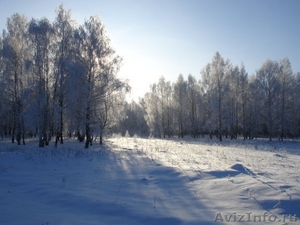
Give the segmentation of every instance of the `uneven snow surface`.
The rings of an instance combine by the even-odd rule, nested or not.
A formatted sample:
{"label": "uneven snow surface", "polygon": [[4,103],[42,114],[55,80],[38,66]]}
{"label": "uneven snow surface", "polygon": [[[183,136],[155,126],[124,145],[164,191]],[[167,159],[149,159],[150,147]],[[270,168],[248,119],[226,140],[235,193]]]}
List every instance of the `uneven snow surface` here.
{"label": "uneven snow surface", "polygon": [[64,145],[59,145],[57,149],[52,146],[38,149],[36,140],[24,146],[18,146],[7,141],[0,141],[0,224],[6,225],[15,224],[42,225],[79,224],[96,225],[121,224],[131,225],[140,224],[155,224],[168,225],[191,224],[195,225],[208,224],[300,224],[300,143],[289,141],[283,143],[251,140],[245,141],[240,140],[219,142],[208,140],[169,140],[130,138],[109,138],[104,147],[96,143],[87,150],[83,148],[84,143],[79,143],[74,140],[67,140]]}

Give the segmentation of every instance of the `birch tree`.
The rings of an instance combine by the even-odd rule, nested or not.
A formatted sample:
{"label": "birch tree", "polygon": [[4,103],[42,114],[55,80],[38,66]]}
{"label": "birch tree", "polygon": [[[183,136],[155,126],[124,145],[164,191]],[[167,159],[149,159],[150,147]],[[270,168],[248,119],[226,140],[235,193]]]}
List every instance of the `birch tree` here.
{"label": "birch tree", "polygon": [[[3,43],[1,35],[0,37],[0,87],[4,87],[4,64],[5,66],[3,55]],[[0,91],[0,116],[1,118],[5,118],[5,106],[5,93],[4,88],[1,88]],[[7,123],[3,120],[0,120],[0,131],[1,139],[3,140],[4,135],[5,131],[5,123]]]}
{"label": "birch tree", "polygon": [[204,132],[209,133],[211,140],[212,138],[212,134],[216,128],[216,124],[212,120],[214,113],[213,107],[212,106],[213,102],[212,95],[212,88],[210,70],[211,72],[211,66],[209,62],[201,71],[201,80],[200,78],[202,101],[203,122]]}
{"label": "birch tree", "polygon": [[189,122],[190,132],[193,137],[196,138],[198,132],[198,128],[197,103],[198,98],[197,97],[199,92],[199,88],[196,79],[191,75],[189,75],[187,81],[187,100],[188,112]]}
{"label": "birch tree", "polygon": [[145,112],[143,106],[143,99],[140,99],[139,104],[134,101],[133,101],[129,103],[125,103],[125,109],[126,117],[122,119],[116,127],[117,129],[114,131],[119,131],[123,135],[125,135],[127,130],[129,132],[130,136],[136,135],[145,136],[149,135],[149,133],[147,123],[144,116],[145,116]]}
{"label": "birch tree", "polygon": [[40,20],[34,19],[31,20],[29,26],[29,32],[31,40],[33,52],[32,66],[32,70],[36,84],[33,91],[36,97],[38,125],[39,141],[39,147],[44,147],[44,145],[49,145],[49,142],[51,134],[50,93],[51,89],[50,86],[52,81],[50,71],[51,73],[51,46],[53,38],[54,31],[52,26],[48,19],[45,18]]}
{"label": "birch tree", "polygon": [[229,90],[230,88],[229,97],[230,110],[229,123],[229,127],[228,127],[230,131],[231,139],[235,138],[236,139],[238,135],[239,128],[240,100],[239,102],[241,90],[240,85],[240,77],[238,65],[230,68],[229,75]]}
{"label": "birch tree", "polygon": [[267,60],[256,73],[257,85],[257,93],[259,93],[261,101],[262,101],[261,114],[264,120],[267,130],[269,136],[269,140],[271,141],[276,129],[277,113],[276,115],[277,105],[277,97],[279,93],[280,89],[280,85],[278,79],[277,73],[279,73],[279,64],[275,61]]}
{"label": "birch tree", "polygon": [[293,73],[289,59],[286,58],[279,61],[279,70],[277,74],[276,73],[277,77],[280,87],[279,96],[279,114],[278,118],[279,134],[281,141],[285,137],[288,131],[288,119],[291,115],[290,111],[291,107],[291,100],[293,88]]}
{"label": "birch tree", "polygon": [[253,74],[249,76],[249,86],[248,90],[249,92],[249,96],[246,107],[247,111],[246,112],[247,119],[246,117],[246,135],[245,140],[247,137],[251,139],[258,136],[258,135],[263,133],[263,127],[262,123],[264,123],[264,120],[262,116],[261,110],[263,106],[263,103],[261,97],[261,92],[258,92],[257,87],[258,89],[259,84],[256,78],[256,75]]}
{"label": "birch tree", "polygon": [[289,134],[290,138],[294,138],[300,134],[300,117],[299,113],[300,109],[300,102],[299,98],[300,94],[300,72],[297,72],[293,74],[293,76],[292,91],[291,91],[289,96],[291,101],[290,110],[290,117],[288,117],[288,124],[290,124],[289,129]]}
{"label": "birch tree", "polygon": [[166,82],[163,76],[159,79],[157,86],[157,93],[159,101],[159,105],[160,121],[159,127],[160,131],[161,137],[165,138],[166,134],[167,126],[167,114],[166,116],[167,108],[167,89]]}
{"label": "birch tree", "polygon": [[13,14],[7,21],[7,28],[8,32],[5,36],[4,41],[3,52],[5,60],[5,75],[7,82],[6,84],[8,89],[7,90],[11,104],[12,120],[12,143],[14,143],[15,137],[19,145],[21,142],[21,135],[23,138],[23,144],[25,144],[24,133],[24,104],[22,97],[24,85],[25,77],[25,67],[27,47],[27,32],[28,22],[25,16],[21,16],[20,14]]}
{"label": "birch tree", "polygon": [[178,137],[183,138],[186,133],[186,129],[187,109],[186,105],[187,99],[186,101],[187,91],[187,84],[185,80],[184,79],[182,74],[180,74],[177,79],[176,83],[174,85],[174,90],[173,94],[174,102],[174,107],[176,119],[175,121],[177,128]]}
{"label": "birch tree", "polygon": [[166,134],[169,138],[174,135],[174,127],[173,129],[174,121],[174,103],[172,95],[173,93],[173,89],[171,84],[170,81],[166,81],[168,82],[165,82],[165,105],[166,103],[165,112],[165,117],[166,117],[165,121],[166,129],[165,127]]}
{"label": "birch tree", "polygon": [[144,97],[145,103],[145,110],[146,114],[145,115],[145,119],[149,128],[150,135],[156,137],[161,137],[161,131],[160,127],[161,123],[161,114],[159,108],[160,106],[159,101],[160,103],[159,98],[157,94],[157,85],[155,84],[150,85],[150,87],[151,90],[145,94],[145,99]]}
{"label": "birch tree", "polygon": [[56,135],[56,146],[59,139],[61,144],[63,144],[63,136],[65,124],[64,125],[65,119],[65,111],[67,106],[66,97],[68,90],[69,92],[70,87],[67,82],[69,77],[68,68],[68,63],[71,59],[73,50],[74,22],[71,18],[71,10],[65,10],[61,4],[56,10],[56,18],[53,26],[55,33],[55,46],[54,50],[55,52],[54,75],[54,90],[53,103],[55,131]]}
{"label": "birch tree", "polygon": [[104,24],[101,22],[97,16],[91,16],[86,22],[76,30],[75,35],[77,45],[76,60],[81,64],[84,69],[84,72],[80,78],[82,86],[80,90],[81,95],[84,99],[85,107],[83,111],[85,119],[85,131],[86,139],[85,148],[88,148],[92,143],[92,139],[93,129],[100,124],[106,126],[105,120],[108,108],[107,108],[111,95],[117,91],[121,91],[126,85],[115,77],[121,62],[121,58],[115,55],[115,52],[111,46],[109,37],[107,36]]}
{"label": "birch tree", "polygon": [[244,64],[241,64],[239,73],[240,77],[240,103],[241,109],[240,107],[241,113],[241,124],[244,141],[246,139],[250,136],[250,129],[248,121],[249,121],[249,113],[251,109],[249,107],[249,101],[251,101],[249,94],[249,81],[247,72],[246,72]]}
{"label": "birch tree", "polygon": [[226,99],[228,96],[228,91],[229,91],[227,75],[226,70],[226,64],[227,64],[218,52],[216,52],[212,60],[212,61],[209,65],[210,68],[205,69],[207,73],[204,79],[206,92],[209,97],[209,101],[208,103],[210,108],[208,111],[210,112],[210,116],[209,120],[217,125],[216,132],[217,130],[217,135],[220,141],[222,141],[222,138],[225,121],[225,112],[227,108]]}

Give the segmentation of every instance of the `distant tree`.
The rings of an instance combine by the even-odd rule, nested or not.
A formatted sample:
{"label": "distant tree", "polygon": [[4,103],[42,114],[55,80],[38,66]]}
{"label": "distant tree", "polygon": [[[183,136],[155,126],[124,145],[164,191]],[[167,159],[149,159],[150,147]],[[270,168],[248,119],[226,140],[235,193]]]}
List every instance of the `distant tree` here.
{"label": "distant tree", "polygon": [[248,73],[246,72],[244,64],[241,64],[239,72],[239,77],[240,77],[239,81],[240,87],[240,107],[241,113],[240,111],[241,123],[242,130],[244,141],[248,136],[250,139],[250,135],[249,118],[249,114],[250,110],[249,103],[251,100],[249,93],[249,84]]}
{"label": "distant tree", "polygon": [[164,139],[167,134],[170,138],[172,131],[172,88],[170,82],[166,82],[164,77],[162,75],[158,82],[150,86],[150,92],[146,94],[144,99],[145,103],[145,114],[146,112],[145,118],[150,129],[150,133],[154,136],[158,136]]}
{"label": "distant tree", "polygon": [[159,126],[161,137],[165,138],[167,127],[166,119],[167,115],[166,116],[167,108],[167,88],[165,80],[163,76],[162,75],[158,82],[157,87],[157,94],[159,102],[160,123]]}
{"label": "distant tree", "polygon": [[287,118],[288,122],[287,125],[289,128],[289,134],[291,138],[297,137],[298,136],[299,138],[300,132],[300,113],[299,115],[300,107],[300,98],[299,100],[300,92],[300,72],[298,72],[293,74],[293,81],[291,91],[289,91],[290,104],[290,108],[289,110],[290,114]]}
{"label": "distant tree", "polygon": [[278,104],[277,97],[280,92],[280,84],[278,78],[279,68],[279,64],[275,61],[267,60],[261,67],[257,72],[256,75],[257,90],[256,90],[260,97],[260,101],[262,101],[261,110],[261,114],[262,116],[269,135],[269,140],[271,141],[274,134],[276,130],[277,112],[276,114]]}
{"label": "distant tree", "polygon": [[294,82],[293,77],[293,73],[289,59],[286,58],[279,61],[279,70],[277,74],[276,73],[277,77],[280,87],[279,93],[279,109],[278,114],[279,112],[278,118],[279,134],[281,141],[287,135],[288,129],[288,122],[290,115],[291,117],[291,113],[290,109],[292,108],[292,98],[291,100],[293,90],[295,90],[293,84]]}
{"label": "distant tree", "polygon": [[190,133],[195,139],[198,133],[198,119],[197,112],[198,114],[197,108],[198,94],[200,90],[196,79],[191,75],[189,75],[187,81],[187,99],[188,113],[189,121]]}
{"label": "distant tree", "polygon": [[166,112],[166,133],[169,138],[174,135],[174,107],[173,90],[174,84],[171,84],[170,81],[167,81],[166,84],[166,105],[167,103]]}
{"label": "distant tree", "polygon": [[187,83],[184,79],[182,74],[180,74],[177,79],[176,83],[174,85],[173,97],[174,101],[174,108],[176,120],[175,121],[177,128],[177,132],[179,137],[183,138],[186,132],[186,126],[187,110],[187,106],[186,108],[187,102],[187,98],[186,100],[187,94]]}
{"label": "distant tree", "polygon": [[197,81],[198,91],[196,94],[196,105],[197,117],[196,116],[197,123],[197,136],[200,137],[200,136],[204,137],[204,134],[207,133],[207,130],[205,129],[206,117],[207,104],[204,102],[206,101],[205,97],[204,90],[202,87],[202,80],[200,79]]}
{"label": "distant tree", "polygon": [[261,99],[261,93],[257,91],[257,89],[259,85],[255,75],[252,74],[249,78],[249,97],[246,106],[247,111],[246,112],[246,135],[245,140],[248,136],[250,140],[251,139],[258,136],[258,134],[259,134],[266,135],[262,133],[266,132],[265,131],[264,120],[262,116],[261,110],[263,106],[263,103]]}
{"label": "distant tree", "polygon": [[140,98],[138,103],[134,109],[137,119],[137,131],[139,132],[138,135],[145,136],[149,136],[149,128],[145,119],[145,113],[146,115],[145,106],[145,102],[144,98]]}
{"label": "distant tree", "polygon": [[220,141],[222,141],[222,137],[225,124],[225,118],[228,107],[227,101],[229,92],[227,67],[229,63],[224,61],[224,60],[218,52],[216,52],[213,58],[211,63],[206,66],[205,70],[202,71],[202,82],[203,86],[202,86],[207,103],[207,110],[209,118],[207,120],[208,127],[212,127],[209,129],[214,129],[214,123],[216,126],[217,135]]}
{"label": "distant tree", "polygon": [[229,90],[230,88],[229,97],[229,101],[230,107],[229,112],[230,114],[228,118],[228,125],[227,129],[231,130],[230,131],[231,139],[233,138],[237,138],[239,130],[239,127],[240,107],[241,87],[240,86],[241,81],[240,72],[238,66],[230,66],[229,71]]}
{"label": "distant tree", "polygon": [[130,103],[125,103],[125,105],[126,117],[121,120],[119,124],[120,131],[124,136],[127,129],[130,135],[131,136],[135,135],[144,136],[148,136],[149,132],[146,120],[145,119],[145,112],[143,106],[143,99],[142,100],[141,98],[139,103],[135,103],[137,102],[133,101]]}
{"label": "distant tree", "polygon": [[156,137],[161,137],[161,128],[160,130],[161,122],[161,114],[159,109],[160,107],[158,94],[157,96],[157,85],[153,83],[150,87],[151,91],[146,93],[144,98],[145,104],[145,119],[149,128],[150,135]]}
{"label": "distant tree", "polygon": [[212,107],[213,99],[211,76],[210,77],[211,66],[209,62],[201,71],[201,77],[200,82],[201,86],[202,104],[203,123],[204,131],[209,133],[211,139],[212,137],[212,133],[215,131],[216,127],[216,123],[213,123],[212,118],[214,114],[214,108]]}

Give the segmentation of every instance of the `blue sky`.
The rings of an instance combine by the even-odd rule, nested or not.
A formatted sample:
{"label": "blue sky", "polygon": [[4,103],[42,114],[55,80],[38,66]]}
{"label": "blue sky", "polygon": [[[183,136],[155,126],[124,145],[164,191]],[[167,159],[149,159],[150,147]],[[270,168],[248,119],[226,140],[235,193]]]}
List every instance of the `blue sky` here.
{"label": "blue sky", "polygon": [[120,78],[128,79],[133,89],[131,97],[136,99],[147,91],[150,83],[157,82],[162,74],[167,80],[175,81],[180,73],[187,77],[189,73],[199,79],[201,70],[212,58],[217,50],[225,59],[229,58],[234,65],[239,65],[243,62],[249,74],[255,73],[266,59],[278,60],[288,56],[292,64],[294,73],[300,71],[300,1],[296,0],[153,0],[86,0],[82,1],[70,0],[26,0],[0,0],[0,29],[4,29],[8,17],[17,12],[26,15],[29,19],[32,17],[37,18],[46,17],[52,21],[55,16],[54,10],[63,2],[65,9],[72,9],[73,18],[80,24],[91,15],[98,14],[101,20],[105,23],[113,45],[118,54],[123,57],[123,65],[120,71]]}

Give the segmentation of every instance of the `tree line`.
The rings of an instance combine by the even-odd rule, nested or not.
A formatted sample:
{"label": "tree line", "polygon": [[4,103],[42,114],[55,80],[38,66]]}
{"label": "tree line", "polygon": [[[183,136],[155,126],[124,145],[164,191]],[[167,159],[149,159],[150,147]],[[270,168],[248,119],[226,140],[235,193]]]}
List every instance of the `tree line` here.
{"label": "tree line", "polygon": [[118,105],[123,105],[125,94],[129,89],[128,84],[116,77],[120,67],[122,60],[115,52],[112,47],[103,22],[96,16],[92,16],[84,21],[83,25],[78,25],[76,21],[72,19],[70,10],[65,10],[61,4],[56,10],[56,16],[54,22],[50,22],[47,18],[28,20],[25,16],[18,14],[12,15],[7,21],[7,29],[3,31],[0,42],[0,136],[11,136],[12,143],[25,144],[25,136],[38,136],[40,148],[49,144],[50,138],[55,138],[55,146],[58,142],[63,143],[64,136],[75,134],[81,142],[85,140],[85,148],[89,147],[97,134],[100,138],[101,143],[105,128],[114,126],[121,117]]}
{"label": "tree line", "polygon": [[[163,76],[155,83],[150,86],[150,90],[138,104],[134,102],[127,105],[127,119],[122,122],[123,130],[127,127],[132,134],[142,131],[143,134],[162,138],[177,136],[182,138],[187,135],[197,138],[208,134],[210,138],[217,137],[221,142],[224,137],[230,139],[241,137],[245,139],[250,139],[257,137],[279,138],[281,141],[285,138],[295,138],[300,136],[300,73],[293,73],[291,64],[288,58],[280,60],[266,60],[255,74],[248,75],[244,65],[234,66],[229,60],[225,60],[217,51],[211,61],[201,71],[199,81],[190,74],[186,79],[180,74],[174,83],[165,80]],[[142,126],[142,130],[137,129]]]}
{"label": "tree line", "polygon": [[175,82],[166,81],[163,75],[158,81],[150,86],[150,90],[137,102],[126,103],[125,97],[130,88],[126,82],[116,78],[123,59],[118,56],[112,47],[103,22],[96,16],[92,16],[80,25],[71,17],[71,12],[60,5],[56,10],[56,18],[52,23],[46,18],[28,20],[24,15],[14,14],[7,21],[7,28],[0,37],[0,136],[11,136],[11,141],[25,144],[25,137],[38,137],[40,147],[48,146],[51,139],[55,139],[55,144],[62,143],[67,135],[77,137],[88,148],[98,137],[101,144],[104,132],[111,133],[125,133],[164,138],[177,136],[181,138],[186,136],[201,137],[208,134],[210,138],[217,137],[220,141],[224,138],[236,138],[240,136],[247,140],[258,136],[281,139],[300,137],[300,73],[294,73],[289,59],[273,60],[266,60],[254,74],[248,75],[244,65],[236,66],[216,52],[211,61],[202,69],[198,80],[190,74],[186,80],[181,73]]}

